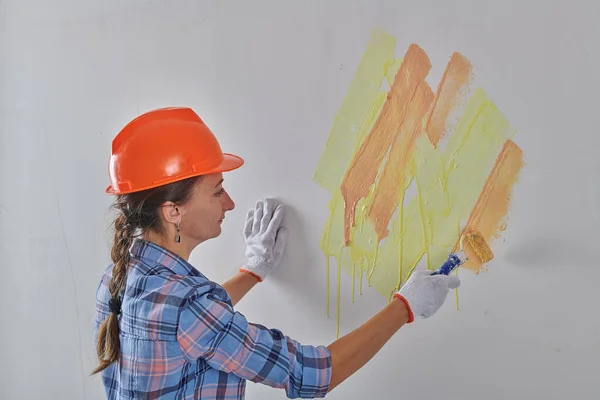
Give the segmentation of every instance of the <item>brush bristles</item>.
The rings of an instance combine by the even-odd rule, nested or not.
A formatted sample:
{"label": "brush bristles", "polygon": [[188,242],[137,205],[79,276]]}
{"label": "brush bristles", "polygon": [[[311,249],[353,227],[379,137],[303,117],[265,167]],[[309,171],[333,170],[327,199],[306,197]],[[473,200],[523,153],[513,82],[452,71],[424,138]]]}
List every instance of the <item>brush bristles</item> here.
{"label": "brush bristles", "polygon": [[485,240],[480,235],[475,233],[470,233],[472,234],[467,235],[467,241],[471,247],[473,251],[481,261],[483,263],[489,262],[493,257],[493,253]]}

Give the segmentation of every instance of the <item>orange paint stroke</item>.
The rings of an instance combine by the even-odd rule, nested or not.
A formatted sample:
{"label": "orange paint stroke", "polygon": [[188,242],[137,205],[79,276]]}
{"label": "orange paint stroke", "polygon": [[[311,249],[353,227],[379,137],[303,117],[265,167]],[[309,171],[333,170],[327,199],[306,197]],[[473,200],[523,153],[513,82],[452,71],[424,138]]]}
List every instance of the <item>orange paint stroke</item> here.
{"label": "orange paint stroke", "polygon": [[402,196],[402,191],[406,189],[408,181],[412,176],[408,170],[415,141],[423,132],[423,121],[428,111],[434,96],[432,90],[425,81],[420,81],[414,96],[411,100],[402,123],[398,139],[393,144],[389,156],[375,190],[373,200],[368,209],[367,214],[373,223],[379,241],[388,235],[387,226]]}
{"label": "orange paint stroke", "polygon": [[[485,240],[490,244],[499,232],[505,228],[504,219],[508,211],[512,189],[518,178],[518,174],[523,166],[523,153],[516,143],[509,139],[505,143],[502,150],[498,156],[494,166],[468,219],[463,233],[467,232],[478,231]],[[462,266],[476,272],[480,271],[482,265],[480,260],[467,252],[470,259]]]}
{"label": "orange paint stroke", "polygon": [[455,52],[448,63],[437,89],[436,95],[433,101],[432,108],[424,128],[430,141],[436,148],[439,141],[445,132],[446,128],[446,121],[449,114],[465,91],[471,77],[472,67],[469,61],[459,53]]}
{"label": "orange paint stroke", "polygon": [[380,166],[390,146],[394,141],[400,130],[401,124],[405,116],[407,107],[419,83],[424,80],[431,68],[430,60],[423,50],[416,44],[412,44],[408,49],[377,120],[372,129],[352,161],[342,181],[341,190],[345,205],[344,216],[344,236],[345,244],[349,245],[350,229],[355,224],[355,212],[358,201],[368,195],[369,189],[375,181]]}

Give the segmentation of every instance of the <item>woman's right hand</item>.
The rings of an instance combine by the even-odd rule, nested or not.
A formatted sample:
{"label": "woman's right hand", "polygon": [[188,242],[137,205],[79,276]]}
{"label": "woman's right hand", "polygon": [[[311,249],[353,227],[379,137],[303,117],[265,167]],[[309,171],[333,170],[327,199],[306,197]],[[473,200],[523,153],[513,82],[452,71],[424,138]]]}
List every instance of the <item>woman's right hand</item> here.
{"label": "woman's right hand", "polygon": [[328,346],[332,360],[332,375],[329,392],[367,363],[404,324],[413,321],[416,315],[425,318],[432,315],[442,306],[450,289],[458,287],[461,283],[457,276],[437,275],[432,275],[432,271],[415,271],[398,292],[394,294],[394,299],[382,310],[358,328],[337,340]]}
{"label": "woman's right hand", "polygon": [[426,318],[430,317],[438,311],[445,302],[449,289],[454,289],[460,287],[460,279],[454,275],[432,275],[433,271],[427,270],[419,270],[413,272],[408,280],[394,296],[405,302],[409,312],[408,323],[412,322],[417,317]]}

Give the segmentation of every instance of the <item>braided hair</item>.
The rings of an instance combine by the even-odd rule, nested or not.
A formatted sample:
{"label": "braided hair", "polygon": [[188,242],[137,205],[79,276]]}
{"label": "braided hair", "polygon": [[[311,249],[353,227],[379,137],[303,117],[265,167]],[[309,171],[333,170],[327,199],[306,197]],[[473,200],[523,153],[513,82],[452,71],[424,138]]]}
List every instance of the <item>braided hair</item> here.
{"label": "braided hair", "polygon": [[98,364],[91,375],[101,372],[113,363],[120,360],[119,319],[130,260],[130,248],[135,237],[151,231],[160,234],[165,233],[161,218],[161,206],[168,201],[181,205],[185,204],[191,197],[195,186],[202,177],[197,176],[155,188],[133,193],[116,196],[112,207],[117,211],[117,216],[114,221],[114,233],[111,257],[113,265],[112,270],[112,276],[108,286],[111,297],[109,304],[110,313],[99,327],[96,348],[98,360]]}

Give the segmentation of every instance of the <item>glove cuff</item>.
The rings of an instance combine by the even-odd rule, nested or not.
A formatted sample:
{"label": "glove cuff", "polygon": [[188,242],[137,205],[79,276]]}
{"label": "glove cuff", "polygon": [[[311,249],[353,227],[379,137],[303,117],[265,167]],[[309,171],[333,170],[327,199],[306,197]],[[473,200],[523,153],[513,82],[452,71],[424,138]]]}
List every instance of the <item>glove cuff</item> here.
{"label": "glove cuff", "polygon": [[240,268],[240,271],[247,273],[257,278],[261,282],[265,280],[268,274],[272,270],[271,264],[268,260],[261,258],[250,257],[245,265]]}
{"label": "glove cuff", "polygon": [[239,271],[250,275],[257,279],[259,282],[263,282],[263,280],[260,276],[256,274],[251,271],[248,270],[243,267],[239,269]]}
{"label": "glove cuff", "polygon": [[412,310],[409,304],[407,299],[399,293],[395,293],[397,294],[394,294],[393,298],[397,298],[402,301],[405,305],[407,309],[408,313],[408,319],[407,323],[412,323],[414,320],[414,315]]}

